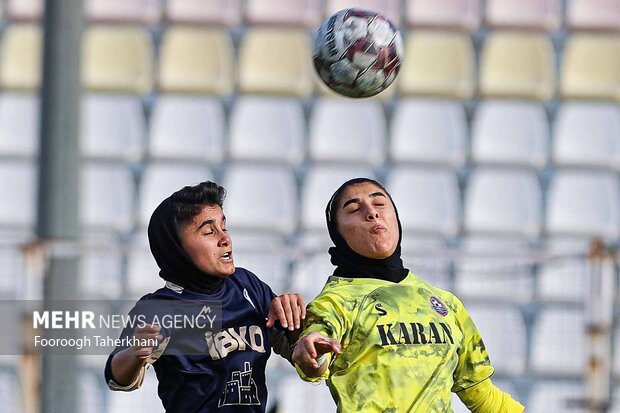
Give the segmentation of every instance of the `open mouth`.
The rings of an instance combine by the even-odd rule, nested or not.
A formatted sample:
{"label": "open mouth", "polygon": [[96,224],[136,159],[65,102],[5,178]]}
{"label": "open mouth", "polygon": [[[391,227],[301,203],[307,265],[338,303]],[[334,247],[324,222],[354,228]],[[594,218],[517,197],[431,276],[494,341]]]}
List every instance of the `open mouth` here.
{"label": "open mouth", "polygon": [[221,259],[225,260],[223,261],[228,261],[228,262],[232,261],[233,258],[232,251],[227,251],[221,255]]}

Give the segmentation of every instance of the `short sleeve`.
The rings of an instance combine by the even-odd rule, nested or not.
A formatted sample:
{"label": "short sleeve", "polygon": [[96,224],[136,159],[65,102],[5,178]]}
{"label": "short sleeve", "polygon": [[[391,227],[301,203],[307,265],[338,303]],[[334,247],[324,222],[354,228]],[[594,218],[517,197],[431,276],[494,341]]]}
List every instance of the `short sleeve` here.
{"label": "short sleeve", "polygon": [[452,392],[457,392],[470,387],[490,377],[494,371],[482,338],[476,326],[461,302],[455,298],[456,304],[456,316],[463,333],[463,340],[461,348],[458,351],[458,363],[453,375],[454,381]]}

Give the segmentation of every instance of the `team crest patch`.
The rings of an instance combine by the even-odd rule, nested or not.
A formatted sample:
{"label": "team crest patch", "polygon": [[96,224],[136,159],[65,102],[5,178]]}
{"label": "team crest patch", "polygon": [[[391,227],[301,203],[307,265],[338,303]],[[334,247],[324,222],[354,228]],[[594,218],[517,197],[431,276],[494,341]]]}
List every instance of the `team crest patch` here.
{"label": "team crest patch", "polygon": [[430,303],[433,309],[439,314],[444,317],[448,314],[448,309],[442,301],[437,298],[433,296],[431,297],[430,298]]}

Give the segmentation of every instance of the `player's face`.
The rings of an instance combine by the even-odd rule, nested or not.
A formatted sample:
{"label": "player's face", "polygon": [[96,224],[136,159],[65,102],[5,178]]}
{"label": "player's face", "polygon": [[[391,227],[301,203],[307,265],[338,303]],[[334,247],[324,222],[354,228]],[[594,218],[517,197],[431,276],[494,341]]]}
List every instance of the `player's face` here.
{"label": "player's face", "polygon": [[394,206],[384,191],[370,182],[353,185],[345,189],[341,198],[336,216],[338,230],[351,249],[363,256],[375,259],[386,258],[393,254],[397,246],[399,237],[398,223]]}
{"label": "player's face", "polygon": [[202,210],[189,224],[185,225],[180,234],[181,245],[197,267],[208,274],[219,277],[225,277],[232,274],[235,271],[232,250],[232,241],[226,229],[226,220],[220,207],[216,205],[207,205]]}

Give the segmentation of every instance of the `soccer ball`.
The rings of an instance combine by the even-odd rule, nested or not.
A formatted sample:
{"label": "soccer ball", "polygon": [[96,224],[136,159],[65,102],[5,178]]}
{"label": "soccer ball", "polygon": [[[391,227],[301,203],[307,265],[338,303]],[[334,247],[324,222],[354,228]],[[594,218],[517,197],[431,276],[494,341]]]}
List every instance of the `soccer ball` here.
{"label": "soccer ball", "polygon": [[346,9],[338,12],[327,19],[316,32],[314,40],[313,60],[314,66],[319,76],[328,87],[341,94],[351,97],[359,98],[373,96],[384,90],[392,83],[399,71],[403,53],[403,42],[399,31],[394,24],[385,17],[375,12],[357,9]]}

